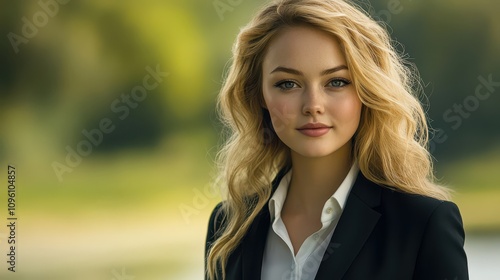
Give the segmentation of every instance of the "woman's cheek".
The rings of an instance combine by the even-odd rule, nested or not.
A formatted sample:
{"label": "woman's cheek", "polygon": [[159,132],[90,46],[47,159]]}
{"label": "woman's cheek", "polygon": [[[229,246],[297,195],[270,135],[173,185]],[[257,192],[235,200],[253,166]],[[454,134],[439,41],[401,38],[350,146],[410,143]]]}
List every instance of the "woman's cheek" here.
{"label": "woman's cheek", "polygon": [[338,117],[336,118],[342,119],[346,121],[359,121],[360,116],[361,112],[361,103],[357,96],[350,96],[337,101],[331,103],[336,105],[330,110]]}
{"label": "woman's cheek", "polygon": [[288,102],[277,102],[272,104],[268,109],[270,113],[274,129],[278,133],[280,132],[291,125],[296,114],[293,112],[292,108]]}

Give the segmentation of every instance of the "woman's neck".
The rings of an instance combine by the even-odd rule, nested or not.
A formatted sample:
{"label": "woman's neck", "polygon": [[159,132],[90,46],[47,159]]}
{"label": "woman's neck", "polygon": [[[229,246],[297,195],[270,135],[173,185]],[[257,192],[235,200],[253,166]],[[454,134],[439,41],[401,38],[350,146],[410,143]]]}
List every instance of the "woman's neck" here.
{"label": "woman's neck", "polygon": [[321,212],[324,204],[336,191],[347,175],[352,165],[351,148],[351,143],[349,142],[334,153],[324,157],[316,158],[302,156],[292,151],[292,176],[285,204],[285,211],[289,214],[295,214],[315,216]]}

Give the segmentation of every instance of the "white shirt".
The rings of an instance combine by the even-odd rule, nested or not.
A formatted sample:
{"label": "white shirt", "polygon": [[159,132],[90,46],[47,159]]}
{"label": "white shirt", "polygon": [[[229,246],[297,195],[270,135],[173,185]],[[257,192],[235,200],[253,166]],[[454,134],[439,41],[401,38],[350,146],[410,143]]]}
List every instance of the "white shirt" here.
{"label": "white shirt", "polygon": [[285,201],[292,173],[291,170],[282,178],[278,187],[271,198],[268,205],[270,211],[272,227],[269,230],[263,258],[261,280],[310,280],[314,279],[339,219],[342,213],[345,203],[359,171],[356,161],[352,166],[349,172],[335,193],[328,199],[323,207],[321,218],[322,225],[321,229],[306,238],[295,256],[294,250],[285,226],[281,217],[281,211]]}

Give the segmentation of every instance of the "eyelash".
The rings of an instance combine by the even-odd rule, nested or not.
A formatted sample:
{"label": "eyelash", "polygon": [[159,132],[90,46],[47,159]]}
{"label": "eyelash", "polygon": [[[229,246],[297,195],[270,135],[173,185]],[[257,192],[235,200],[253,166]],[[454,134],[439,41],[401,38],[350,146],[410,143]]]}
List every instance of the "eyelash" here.
{"label": "eyelash", "polygon": [[[283,80],[281,81],[280,81],[275,84],[274,83],[274,87],[278,88],[281,90],[285,91],[293,89],[294,88],[285,88],[282,86],[286,83],[292,83],[296,85],[298,84],[295,81],[291,80]],[[343,78],[333,78],[335,79],[331,79],[327,84],[328,85],[332,83],[333,82],[335,82],[339,81],[344,83],[344,85],[337,87],[334,88],[341,88],[349,85],[351,82],[350,80]]]}

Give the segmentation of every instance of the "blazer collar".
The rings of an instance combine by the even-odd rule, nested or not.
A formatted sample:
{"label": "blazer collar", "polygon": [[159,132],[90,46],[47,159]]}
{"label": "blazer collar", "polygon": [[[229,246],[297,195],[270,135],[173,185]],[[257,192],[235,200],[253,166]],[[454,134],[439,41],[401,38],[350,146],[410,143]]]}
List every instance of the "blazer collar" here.
{"label": "blazer collar", "polygon": [[[341,279],[365,243],[379,219],[380,213],[374,209],[379,206],[380,202],[381,190],[379,186],[365,178],[360,170],[358,176],[347,199],[346,204],[341,217],[324,255],[322,261],[315,279]],[[266,243],[268,231],[270,226],[270,215],[269,210],[266,204],[257,216],[248,231],[242,243],[242,280],[247,280],[260,279],[261,273],[263,255]],[[281,178],[287,172],[280,172],[273,182],[273,193],[276,188]]]}
{"label": "blazer collar", "polygon": [[[246,280],[261,279],[261,271],[264,251],[271,222],[269,209],[268,205],[269,199],[261,211],[256,217],[249,229],[242,243],[242,280]],[[281,180],[291,168],[285,168],[280,170],[272,182],[272,191],[270,197],[274,194]]]}
{"label": "blazer collar", "polygon": [[380,205],[381,187],[366,179],[360,171],[347,200],[345,209],[334,232],[329,245],[324,255],[315,279],[341,279],[348,269],[370,235],[381,215],[375,208]]}
{"label": "blazer collar", "polygon": [[252,280],[261,278],[261,272],[263,256],[267,239],[267,236],[270,225],[270,214],[267,205],[265,205],[250,227],[242,246],[242,280]]}

